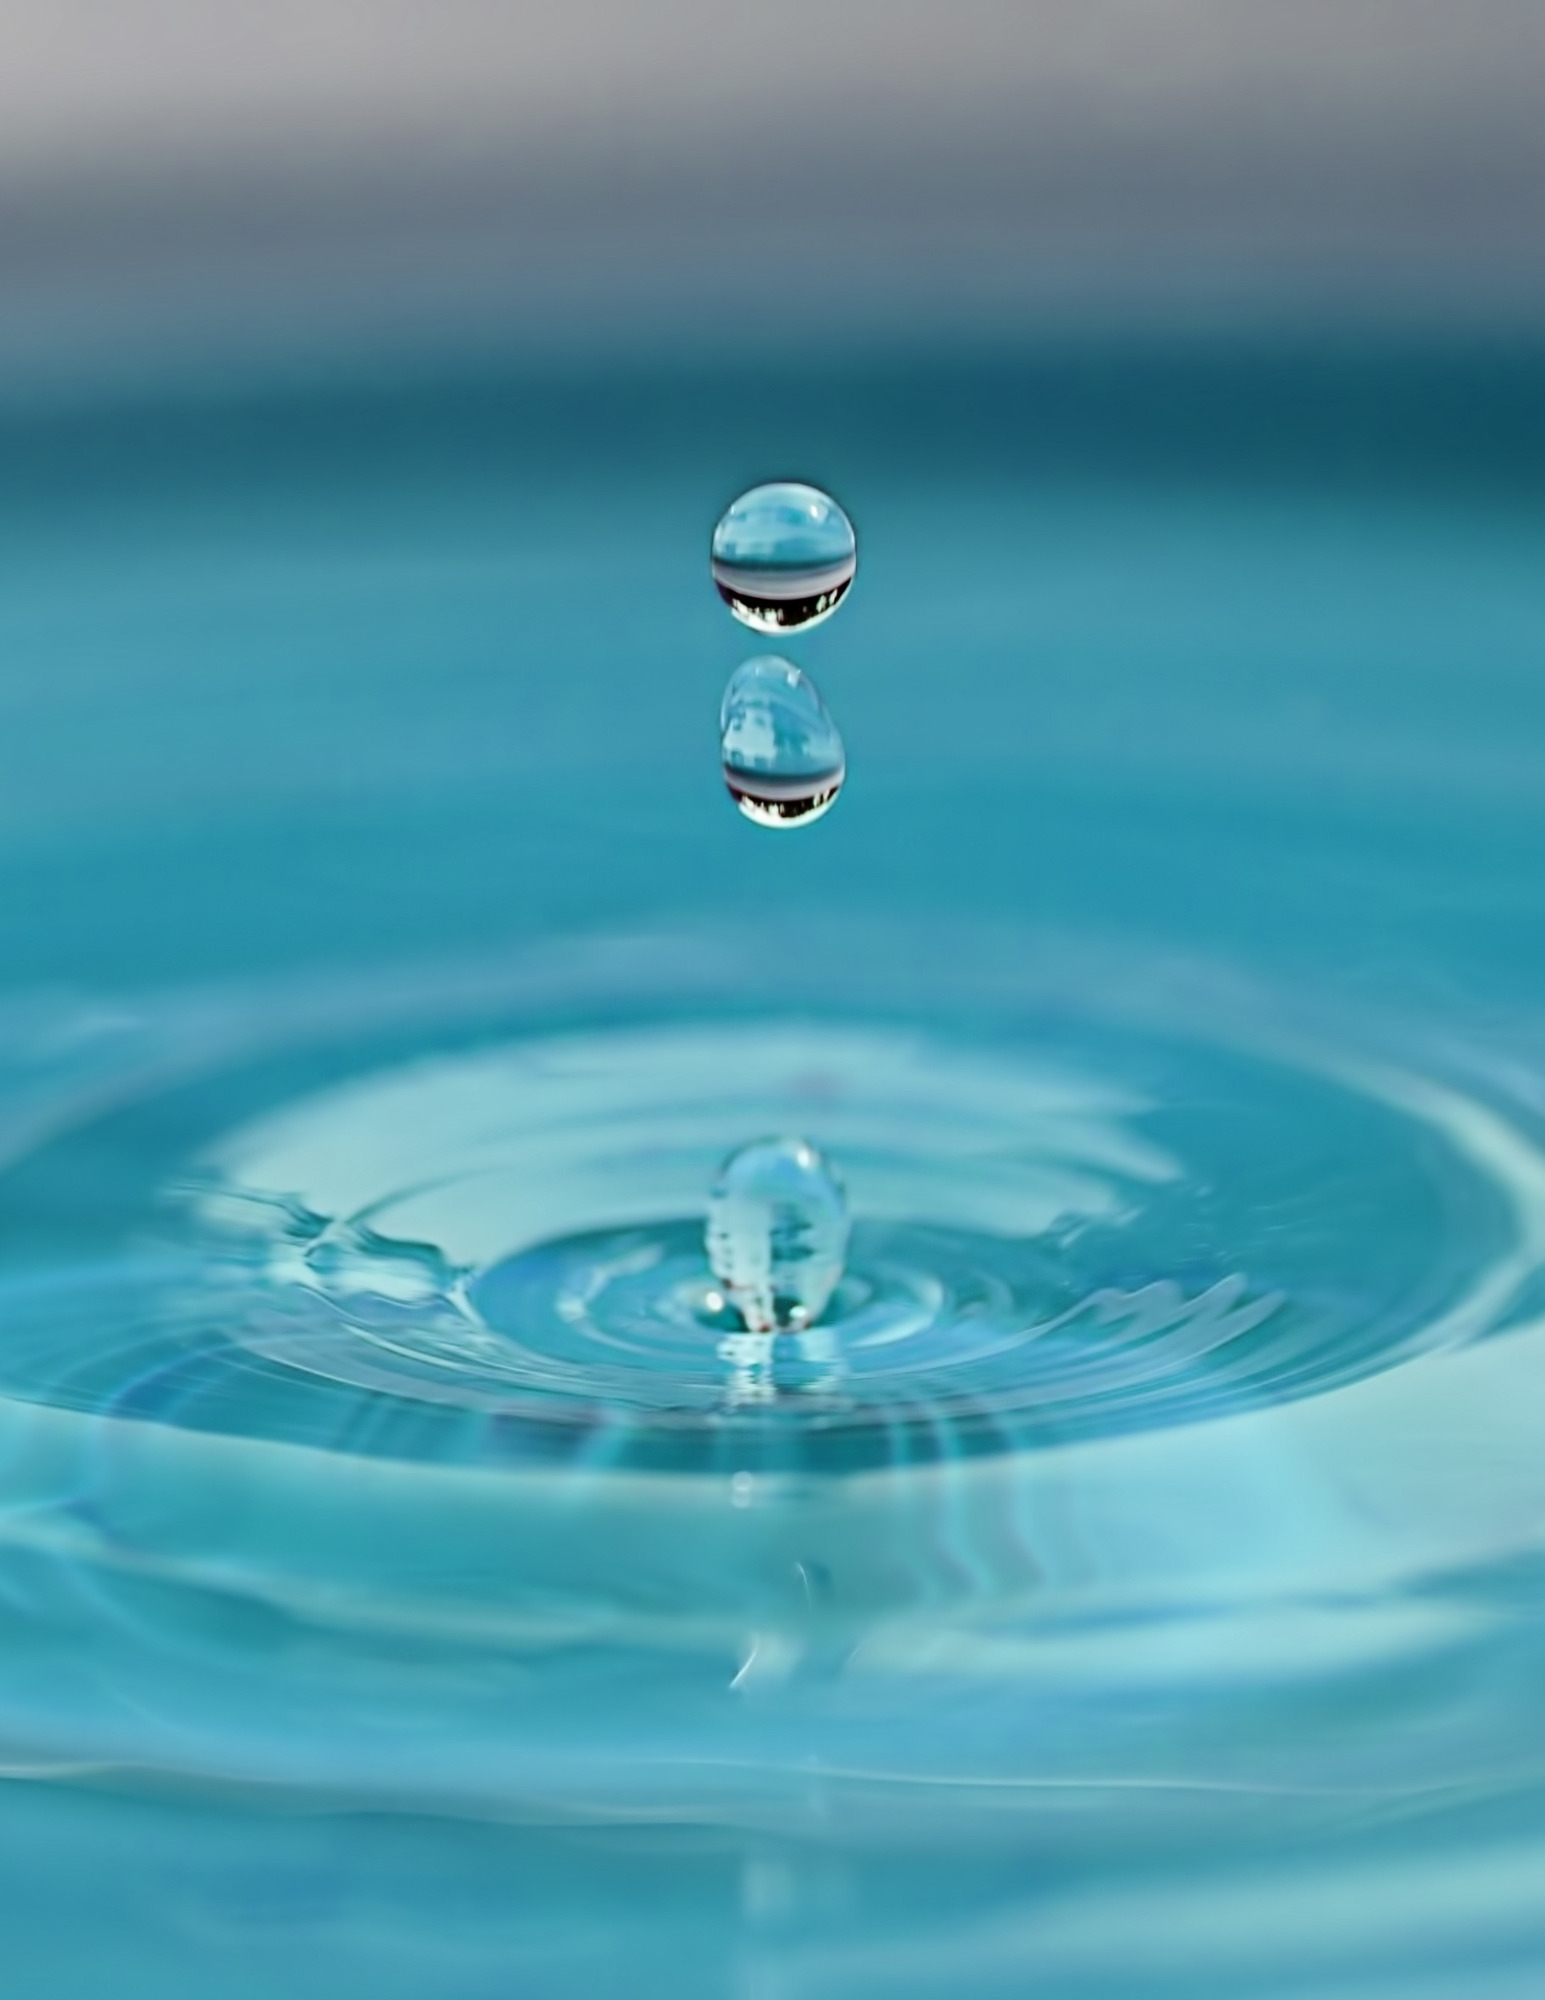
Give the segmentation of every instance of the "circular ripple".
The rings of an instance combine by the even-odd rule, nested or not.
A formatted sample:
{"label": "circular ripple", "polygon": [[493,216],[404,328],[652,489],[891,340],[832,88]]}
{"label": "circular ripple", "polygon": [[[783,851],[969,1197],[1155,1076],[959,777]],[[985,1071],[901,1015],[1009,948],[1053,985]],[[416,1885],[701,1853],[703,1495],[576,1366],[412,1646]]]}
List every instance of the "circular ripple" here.
{"label": "circular ripple", "polygon": [[[1425,1064],[1365,1059],[1351,1034],[1305,1037],[1213,986],[1137,1015],[1142,979],[964,981],[974,998],[886,961],[868,985],[819,965],[773,1014],[743,955],[669,950],[444,989],[185,1007],[15,1027],[0,1095],[0,1602],[25,1605],[26,1679],[6,1683],[13,1767],[107,1767],[510,1812],[536,1788],[564,1809],[777,1819],[789,1725],[854,1812],[888,1814],[874,1787],[924,1784],[934,1827],[944,1798],[1040,1812],[1052,1786],[1136,1785],[1185,1799],[1473,1784],[1528,1735],[1519,1704],[1453,1709],[1420,1764],[1358,1724],[1417,1658],[1461,1660],[1537,1539],[1545,1168],[1519,1113]],[[701,1224],[714,1166],[748,1136],[797,1130],[841,1165],[855,1217],[848,1273],[818,1326],[778,1341],[771,1382],[710,1287]],[[1109,1719],[1136,1699],[1155,1726],[1140,1742]],[[1537,1661],[1520,1636],[1517,1686],[1533,1688]]]}
{"label": "circular ripple", "polygon": [[[932,1033],[772,1022],[653,1027],[520,1042],[366,1076],[228,1134],[208,1161],[215,1185],[190,1203],[197,1219],[237,1235],[236,1289],[261,1308],[226,1323],[261,1354],[341,1382],[586,1431],[599,1424],[685,1463],[745,1451],[748,1429],[807,1464],[867,1463],[1108,1433],[1253,1406],[1341,1383],[1467,1325],[1495,1288],[1532,1268],[1530,1162],[1478,1157],[1461,1106],[1371,1072],[1334,1074],[1203,1048],[1139,1043],[1055,1055],[1006,1046],[962,1049]],[[745,1136],[798,1130],[843,1165],[856,1219],[847,1278],[820,1325],[770,1344],[738,1332],[704,1265],[701,1212],[716,1162]]]}
{"label": "circular ripple", "polygon": [[[473,1038],[457,1018],[422,1021],[388,1060],[320,1042],[266,1066],[251,1053],[60,1135],[0,1181],[0,1205],[40,1174],[83,1179],[105,1152],[132,1148],[133,1178],[109,1189],[96,1243],[19,1312],[0,1376],[15,1392],[200,1427],[462,1464],[580,1453],[676,1469],[737,1463],[836,1469],[1065,1442],[1238,1412],[1325,1390],[1417,1352],[1483,1333],[1540,1263],[1543,1167],[1524,1140],[1481,1106],[1431,1082],[1349,1061],[1051,1019],[963,1044],[936,1026],[712,1018]],[[702,1210],[716,1163],[748,1136],[783,1131],[806,1135],[842,1166],[856,1216],[847,1275],[819,1325],[770,1343],[745,1334],[714,1289],[702,1248]]]}

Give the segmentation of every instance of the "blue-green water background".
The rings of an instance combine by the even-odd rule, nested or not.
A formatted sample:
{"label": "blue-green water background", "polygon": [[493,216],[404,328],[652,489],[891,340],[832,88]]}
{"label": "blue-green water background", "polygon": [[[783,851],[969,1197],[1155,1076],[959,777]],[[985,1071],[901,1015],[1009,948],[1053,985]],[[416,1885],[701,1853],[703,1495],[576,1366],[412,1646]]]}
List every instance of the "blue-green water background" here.
{"label": "blue-green water background", "polygon": [[[0,460],[4,718],[0,776],[8,981],[141,984],[505,945],[547,933],[765,905],[972,910],[1021,923],[1142,932],[1170,943],[1528,998],[1535,962],[1545,362],[1524,345],[1472,349],[1121,347],[827,361],[824,366],[537,369],[191,397],[10,419]],[[728,824],[706,742],[725,675],[748,648],[704,582],[705,536],[726,496],[751,477],[789,465],[830,484],[862,523],[864,580],[841,617],[799,649],[837,708],[854,761],[850,810],[795,850]]]}
{"label": "blue-green water background", "polygon": [[[967,922],[1036,941],[1103,940],[1156,962],[1192,958],[1531,1061],[1545,1021],[1545,353],[1526,342],[1275,342],[1195,338],[627,363],[530,361],[242,382],[12,410],[0,420],[0,980],[60,1008],[178,989],[478,961],[586,935],[753,931],[767,939],[766,982],[846,920],[881,920],[925,958],[940,928]],[[1065,1839],[909,1823],[906,1839],[823,1837],[818,1799],[753,1833],[649,1811],[602,1825],[317,1809],[303,1797],[217,1799],[69,1774],[0,1784],[0,1912],[18,1993],[180,1995],[728,1993],[748,2000],[868,1992],[1525,1994],[1545,1961],[1545,1798],[1535,1786],[1422,1815],[1358,1808],[1309,1837],[1263,1800],[1245,1875],[1222,1842],[1177,1871],[1139,1815],[1091,1804]],[[842,615],[797,647],[841,720],[851,772],[839,809],[807,838],[768,837],[735,819],[713,753],[718,693],[747,646],[707,582],[706,535],[725,501],[752,480],[782,475],[828,485],[859,523],[861,574]],[[60,1231],[83,1226],[80,1187],[58,1191]],[[1423,1905],[1449,1913],[1406,1941]]]}

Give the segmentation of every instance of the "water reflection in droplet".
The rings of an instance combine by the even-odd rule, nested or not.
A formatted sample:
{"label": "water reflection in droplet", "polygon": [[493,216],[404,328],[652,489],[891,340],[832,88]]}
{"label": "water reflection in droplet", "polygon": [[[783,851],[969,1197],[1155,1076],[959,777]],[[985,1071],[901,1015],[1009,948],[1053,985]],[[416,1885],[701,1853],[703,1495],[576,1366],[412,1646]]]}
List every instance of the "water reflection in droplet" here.
{"label": "water reflection in droplet", "polygon": [[750,1334],[767,1334],[801,1330],[818,1318],[842,1278],[849,1231],[845,1197],[839,1181],[817,1150],[800,1139],[779,1138],[757,1141],[737,1151],[723,1164],[712,1188],[706,1234],[707,1254],[714,1276]]}
{"label": "water reflection in droplet", "polygon": [[720,712],[721,754],[725,783],[743,814],[760,825],[778,828],[815,821],[832,807],[847,772],[842,738],[815,684],[796,666],[773,655],[746,661],[730,678]]}
{"label": "water reflection in droplet", "polygon": [[752,488],[733,503],[719,521],[711,542],[711,569],[718,591],[737,619],[755,629],[770,632],[807,627],[828,618],[849,591],[856,569],[856,538],[850,519],[831,497],[812,486],[792,482],[776,482]]}

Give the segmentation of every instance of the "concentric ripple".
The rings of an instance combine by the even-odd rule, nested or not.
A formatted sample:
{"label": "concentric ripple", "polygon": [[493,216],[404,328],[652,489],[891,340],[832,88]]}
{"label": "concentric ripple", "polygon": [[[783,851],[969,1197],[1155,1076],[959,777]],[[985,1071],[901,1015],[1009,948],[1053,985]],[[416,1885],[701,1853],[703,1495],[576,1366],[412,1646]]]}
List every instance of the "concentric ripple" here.
{"label": "concentric ripple", "polygon": [[[1412,1782],[1412,1757],[1347,1735],[1315,1707],[1315,1675],[1369,1676],[1466,1644],[1495,1575],[1530,1554],[1545,1497],[1533,1450],[1545,1172],[1523,1112],[1444,1065],[1366,1056],[1354,1034],[1310,1035],[1213,987],[1181,1006],[1133,1008],[1142,981],[969,977],[975,1010],[930,976],[811,976],[771,1010],[737,951],[626,948],[607,957],[431,989],[209,1001],[12,1031],[0,1204],[0,1565],[30,1662],[0,1684],[15,1756],[510,1809],[535,1785],[570,1811],[658,1809],[663,1755],[696,1814],[775,1815],[783,1713],[844,1780],[854,1812],[900,1776],[1042,1811],[1048,1783],[1095,1784],[1119,1741],[1122,1783],[1283,1786],[1309,1768],[1373,1793]],[[797,1131],[841,1167],[854,1220],[846,1277],[815,1324],[777,1337],[771,1381],[706,1265],[702,1219],[715,1168],[740,1142]],[[1493,1713],[1432,1734],[1422,1784],[1470,1784],[1495,1750]],[[735,1716],[758,1690],[779,1695],[754,1737],[765,1779],[728,1778]],[[1090,1718],[1135,1689],[1167,1725],[1137,1748]],[[1303,1726],[1242,1724],[1266,1675]],[[447,1737],[446,1678],[467,1690]]]}
{"label": "concentric ripple", "polygon": [[[1360,1373],[1425,1340],[1517,1251],[1515,1189],[1468,1157],[1457,1129],[1371,1088],[1205,1052],[1127,1052],[1114,1070],[1013,1048],[965,1049],[923,1032],[769,1020],[538,1036],[376,1070],[241,1125],[200,1154],[198,1179],[180,1195],[199,1278],[167,1311],[206,1322],[269,1363],[363,1391],[592,1433],[679,1465],[715,1462],[750,1430],[787,1461],[831,1465],[1020,1446],[1163,1423],[1304,1393]],[[857,1221],[846,1280],[821,1323],[777,1342],[773,1399],[747,1387],[750,1342],[715,1290],[704,1259],[702,1215],[716,1163],[747,1132],[805,1130],[844,1168]],[[1462,1250],[1443,1223],[1461,1205],[1469,1217]],[[415,1450],[441,1455],[431,1423]],[[519,1450],[508,1422],[496,1449]]]}

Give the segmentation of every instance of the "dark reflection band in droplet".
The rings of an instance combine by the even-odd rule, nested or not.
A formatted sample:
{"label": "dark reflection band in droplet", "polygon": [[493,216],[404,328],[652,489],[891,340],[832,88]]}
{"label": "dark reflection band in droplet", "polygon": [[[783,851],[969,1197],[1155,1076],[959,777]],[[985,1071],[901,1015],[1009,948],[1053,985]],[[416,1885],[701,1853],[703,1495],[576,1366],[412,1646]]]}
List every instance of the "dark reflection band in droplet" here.
{"label": "dark reflection band in droplet", "polygon": [[838,797],[846,773],[842,770],[821,774],[809,780],[769,781],[764,774],[743,771],[725,764],[724,777],[727,790],[745,816],[763,825],[778,826],[814,822],[827,812]]}
{"label": "dark reflection band in droplet", "polygon": [[750,628],[768,633],[806,629],[830,616],[846,597],[853,580],[852,573],[829,572],[819,576],[774,579],[765,572],[748,572],[716,563],[712,573],[721,598],[738,620]]}

